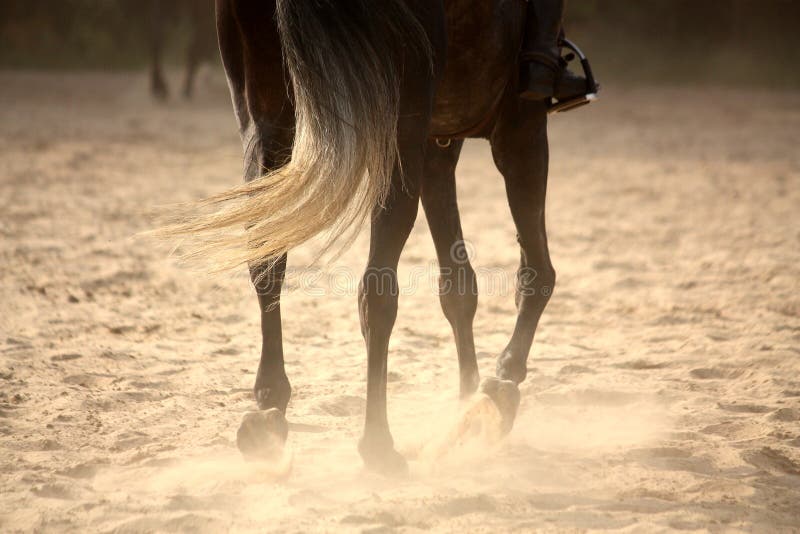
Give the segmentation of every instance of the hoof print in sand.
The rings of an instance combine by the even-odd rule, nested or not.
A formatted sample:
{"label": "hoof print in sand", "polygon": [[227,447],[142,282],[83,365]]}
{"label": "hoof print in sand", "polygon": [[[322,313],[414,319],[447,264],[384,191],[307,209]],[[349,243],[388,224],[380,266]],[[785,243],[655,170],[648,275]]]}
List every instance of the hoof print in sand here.
{"label": "hoof print in sand", "polygon": [[268,410],[247,412],[244,416],[237,432],[237,445],[244,458],[250,460],[265,460],[274,459],[281,456],[288,434],[288,423],[283,413],[278,408],[272,408]]}
{"label": "hoof print in sand", "polygon": [[517,385],[511,381],[491,377],[485,379],[480,386],[480,392],[489,397],[495,404],[501,417],[500,428],[502,435],[508,434],[512,429],[520,402],[520,393]]}

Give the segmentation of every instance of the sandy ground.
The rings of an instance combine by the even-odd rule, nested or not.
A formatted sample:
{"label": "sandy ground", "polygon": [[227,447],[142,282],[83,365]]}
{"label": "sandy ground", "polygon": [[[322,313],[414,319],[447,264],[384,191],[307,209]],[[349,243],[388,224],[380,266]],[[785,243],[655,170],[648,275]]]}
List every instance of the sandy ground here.
{"label": "sandy ground", "polygon": [[[537,334],[517,425],[506,440],[491,447],[467,445],[436,460],[414,453],[442,434],[458,411],[455,348],[433,290],[435,259],[422,215],[405,251],[400,276],[404,289],[390,355],[390,419],[397,444],[412,460],[408,478],[387,479],[364,471],[355,448],[364,409],[366,363],[351,286],[365,262],[366,236],[326,271],[302,271],[312,249],[293,253],[283,316],[288,374],[296,392],[290,405],[292,474],[277,482],[271,467],[244,463],[233,443],[241,414],[254,406],[251,395],[260,344],[256,303],[244,274],[213,280],[181,268],[152,242],[131,237],[151,225],[145,213],[154,206],[206,195],[240,181],[240,147],[223,82],[212,76],[200,82],[198,101],[161,106],[149,102],[144,75],[4,74],[0,83],[0,531],[411,531],[422,529],[463,532],[620,530],[634,532],[681,530],[798,532],[800,523],[800,94],[691,88],[624,90],[610,85],[600,106],[553,119],[548,226],[558,285]],[[461,211],[483,291],[474,329],[482,374],[489,374],[514,325],[512,282],[518,254],[502,185],[484,141],[466,146],[459,169]]]}

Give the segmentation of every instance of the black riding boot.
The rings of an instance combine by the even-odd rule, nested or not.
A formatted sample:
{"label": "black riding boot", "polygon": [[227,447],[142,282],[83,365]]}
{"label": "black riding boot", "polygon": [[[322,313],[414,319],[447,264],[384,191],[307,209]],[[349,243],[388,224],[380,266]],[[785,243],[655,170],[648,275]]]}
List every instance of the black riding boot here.
{"label": "black riding boot", "polygon": [[552,97],[561,100],[587,93],[586,79],[568,70],[560,52],[559,41],[562,35],[561,26],[565,0],[528,0],[525,33],[521,58],[520,97],[531,100],[544,100]]}

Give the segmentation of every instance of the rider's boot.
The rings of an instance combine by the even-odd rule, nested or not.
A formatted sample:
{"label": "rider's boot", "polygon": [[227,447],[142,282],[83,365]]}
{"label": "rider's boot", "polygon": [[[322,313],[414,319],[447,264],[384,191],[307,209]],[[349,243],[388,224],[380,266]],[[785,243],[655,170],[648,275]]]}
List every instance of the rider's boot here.
{"label": "rider's boot", "polygon": [[527,6],[525,34],[521,56],[520,89],[520,97],[530,100],[543,100],[551,98],[562,100],[585,94],[587,90],[587,83],[585,78],[574,73],[566,68],[566,62],[562,59],[558,43],[562,35],[561,24],[565,0],[529,0]]}

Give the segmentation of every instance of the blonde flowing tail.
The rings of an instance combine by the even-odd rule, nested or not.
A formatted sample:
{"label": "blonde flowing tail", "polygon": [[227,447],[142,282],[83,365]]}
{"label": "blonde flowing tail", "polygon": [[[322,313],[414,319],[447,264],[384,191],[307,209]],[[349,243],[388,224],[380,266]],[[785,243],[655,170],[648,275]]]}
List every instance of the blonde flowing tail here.
{"label": "blonde flowing tail", "polygon": [[430,47],[425,30],[401,0],[336,2],[329,0],[277,0],[277,21],[284,58],[292,83],[296,120],[295,136],[290,162],[246,184],[188,206],[158,233],[163,236],[184,238],[184,257],[203,257],[212,260],[212,270],[223,270],[247,263],[252,265],[272,261],[278,256],[320,234],[324,234],[323,252],[341,237],[348,244],[372,209],[386,199],[397,154],[397,127],[403,54],[420,53],[430,57]]}

